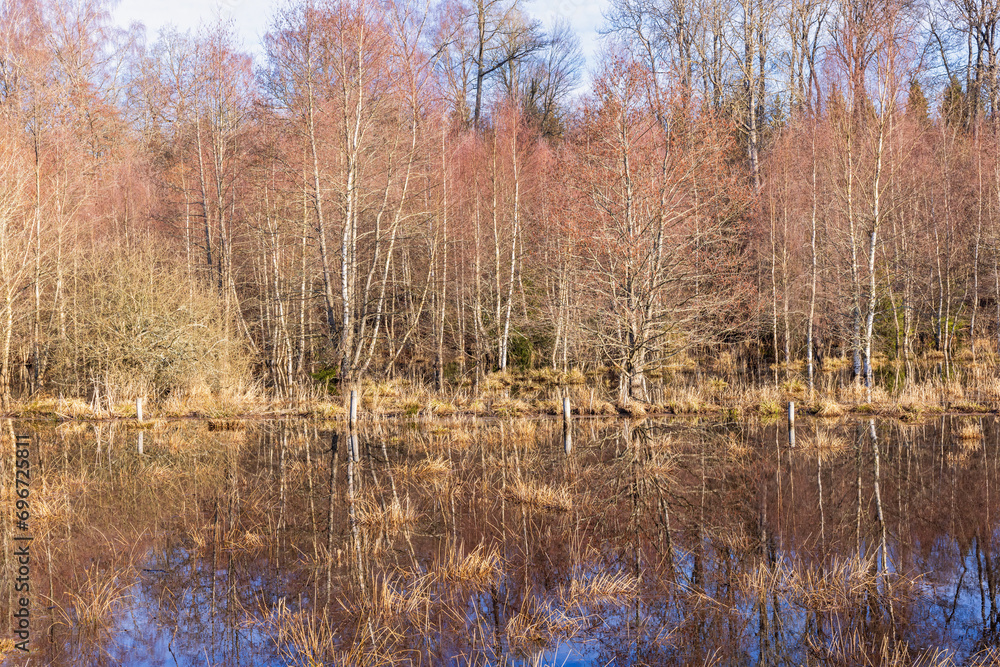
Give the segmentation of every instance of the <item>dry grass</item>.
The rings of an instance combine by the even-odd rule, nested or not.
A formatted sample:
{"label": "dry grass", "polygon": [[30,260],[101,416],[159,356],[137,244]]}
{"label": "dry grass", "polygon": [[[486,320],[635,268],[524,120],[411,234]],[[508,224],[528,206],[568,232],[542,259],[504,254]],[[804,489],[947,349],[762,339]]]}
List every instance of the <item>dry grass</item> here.
{"label": "dry grass", "polygon": [[226,548],[230,548],[238,551],[254,553],[262,549],[267,545],[266,538],[262,533],[245,530],[240,534],[236,534],[226,541]]}
{"label": "dry grass", "polygon": [[436,479],[447,475],[451,472],[452,468],[450,461],[442,455],[434,458],[426,458],[415,464],[399,466],[395,470],[400,476],[409,478],[416,481]]}
{"label": "dry grass", "polygon": [[[780,414],[788,398],[804,396],[805,388],[801,374],[802,360],[790,363],[791,377],[775,386],[768,383],[749,387],[725,373],[734,371],[732,351],[722,350],[716,359],[696,363],[693,358],[678,355],[666,366],[650,371],[652,402],[648,405],[631,402],[617,407],[607,400],[615,391],[613,382],[605,383],[609,369],[556,371],[548,367],[488,374],[474,390],[469,380],[458,384],[452,393],[438,393],[426,386],[403,379],[361,382],[361,405],[364,415],[421,415],[434,418],[460,414],[511,417],[561,413],[560,395],[571,396],[574,414],[616,415],[622,413],[640,418],[648,413],[700,414],[738,408],[743,416],[755,413],[765,418]],[[985,347],[989,341],[976,341],[981,351],[974,362],[967,352],[954,358],[963,379],[912,381],[912,377],[935,377],[936,355],[914,361],[918,369],[901,388],[891,393],[881,386],[873,388],[871,399],[862,384],[855,382],[838,387],[832,372],[850,364],[850,359],[826,358],[817,385],[817,398],[811,409],[819,417],[836,417],[848,411],[860,411],[912,420],[925,411],[944,409],[961,412],[985,412],[1000,403],[1000,379],[996,373],[997,354]],[[244,380],[235,380],[230,387],[212,387],[197,381],[171,391],[165,399],[148,404],[151,416],[200,416],[224,418],[242,415],[307,414],[320,419],[342,419],[347,412],[342,399],[323,395],[323,389],[308,384],[293,388],[290,396],[269,397],[257,386]],[[103,396],[98,407],[76,398],[35,397],[18,411],[27,416],[54,416],[66,419],[134,416],[134,402],[123,399],[139,389],[125,387]],[[714,369],[723,375],[706,374],[697,381],[685,375],[697,366]],[[878,357],[875,366],[903,366],[901,361]]]}
{"label": "dry grass", "polygon": [[803,394],[806,390],[806,387],[800,378],[794,377],[782,383],[782,390],[788,394],[799,395]]}
{"label": "dry grass", "polygon": [[488,374],[480,383],[479,387],[481,391],[488,394],[493,393],[505,392],[513,383],[513,379],[510,373],[505,371]]}
{"label": "dry grass", "polygon": [[471,553],[463,557],[459,556],[460,550],[449,549],[444,560],[437,569],[435,574],[440,581],[451,584],[466,584],[480,589],[496,583],[499,579],[503,562],[497,547],[486,549],[481,542]]}
{"label": "dry grass", "polygon": [[822,370],[825,372],[832,372],[842,370],[849,367],[853,361],[847,357],[828,357],[823,359],[822,366]]}
{"label": "dry grass", "polygon": [[246,429],[246,425],[245,421],[237,419],[215,419],[207,421],[207,427],[209,432],[218,431],[233,431],[244,430]]}
{"label": "dry grass", "polygon": [[314,417],[325,419],[335,419],[343,417],[347,414],[347,410],[341,403],[324,400],[311,405],[310,410]]}
{"label": "dry grass", "polygon": [[783,409],[779,402],[770,399],[766,399],[757,404],[757,412],[761,417],[770,418],[775,418],[782,413]]}
{"label": "dry grass", "polygon": [[611,402],[601,399],[595,399],[591,405],[588,401],[588,412],[593,415],[610,416],[617,414],[617,409]]}
{"label": "dry grass", "polygon": [[387,504],[383,505],[373,498],[360,499],[355,501],[358,522],[361,526],[384,528],[396,528],[417,523],[421,516],[412,505],[408,495],[403,502],[395,498]]}
{"label": "dry grass", "polygon": [[671,389],[664,397],[664,404],[675,414],[696,414],[704,410],[707,402],[704,394],[701,389],[696,387],[685,386]]}
{"label": "dry grass", "polygon": [[230,386],[213,390],[202,382],[196,382],[189,386],[172,390],[166,398],[157,403],[151,402],[147,407],[151,415],[168,416],[201,416],[213,418],[224,418],[245,415],[265,414],[272,406],[259,387],[251,383],[236,382]]}
{"label": "dry grass", "polygon": [[517,399],[502,398],[495,401],[492,406],[492,409],[495,414],[505,417],[513,417],[522,416],[533,412],[532,407],[524,401]]}
{"label": "dry grass", "polygon": [[508,620],[505,630],[508,641],[515,649],[524,651],[530,647],[548,644],[556,638],[566,639],[571,638],[579,632],[582,624],[579,619],[569,617],[563,611],[545,606],[533,598],[526,598],[517,613]]}
{"label": "dry grass", "polygon": [[827,430],[819,430],[811,437],[803,438],[800,442],[801,450],[815,452],[822,456],[832,456],[847,450],[851,444],[842,436]]}
{"label": "dry grass", "polygon": [[854,555],[848,558],[835,560],[824,567],[813,564],[777,562],[774,566],[762,565],[743,575],[740,588],[751,596],[765,596],[780,595],[802,608],[820,612],[833,612],[844,611],[862,606],[867,595],[876,589],[878,576],[873,569],[873,556],[865,558]]}
{"label": "dry grass", "polygon": [[884,636],[880,642],[874,645],[871,637],[855,628],[846,633],[837,632],[826,646],[817,646],[810,635],[809,642],[812,652],[821,658],[822,664],[841,665],[849,665],[861,667],[958,667],[953,658],[941,649],[928,649],[924,653],[900,640],[894,640]]}
{"label": "dry grass", "polygon": [[63,488],[52,486],[45,491],[33,494],[31,500],[31,517],[34,527],[42,530],[62,520],[71,515],[70,494]]}
{"label": "dry grass", "polygon": [[1000,664],[1000,649],[993,647],[988,647],[970,657],[968,662],[966,663],[968,667],[988,667]]}
{"label": "dry grass", "polygon": [[617,405],[617,411],[630,417],[640,419],[646,417],[648,413],[647,406],[641,402],[636,400],[629,400],[625,402]]}
{"label": "dry grass", "polygon": [[942,394],[942,388],[940,382],[908,383],[903,390],[899,392],[896,398],[898,405],[905,407],[909,406],[914,407],[919,406],[923,407],[940,405]]}
{"label": "dry grass", "polygon": [[730,459],[739,461],[749,457],[752,451],[745,441],[738,438],[732,438],[728,440],[726,447],[726,454]]}
{"label": "dry grass", "polygon": [[570,511],[573,506],[572,497],[567,488],[553,487],[534,482],[529,482],[519,479],[507,487],[506,496],[513,501],[545,509],[559,511]]}
{"label": "dry grass", "polygon": [[538,422],[534,420],[519,420],[512,423],[510,431],[512,440],[517,446],[522,448],[534,446],[537,442],[538,436]]}
{"label": "dry grass", "polygon": [[41,416],[45,417],[52,416],[62,419],[92,419],[98,416],[91,405],[83,399],[75,398],[58,398],[46,395],[40,395],[32,398],[17,411],[26,416]]}
{"label": "dry grass", "polygon": [[436,398],[432,398],[427,403],[427,410],[432,414],[436,416],[450,416],[454,414],[458,411],[454,403]]}
{"label": "dry grass", "polygon": [[647,460],[642,461],[640,469],[642,473],[645,477],[654,479],[667,476],[676,471],[677,467],[677,457],[671,452],[653,451]]}
{"label": "dry grass", "polygon": [[955,437],[963,441],[971,441],[980,440],[983,436],[983,431],[979,421],[966,421],[955,432]]}
{"label": "dry grass", "polygon": [[973,379],[971,389],[974,393],[982,399],[995,402],[1000,401],[1000,378],[992,374],[977,373]]}
{"label": "dry grass", "polygon": [[388,575],[378,576],[373,575],[366,586],[369,595],[363,596],[357,606],[358,610],[386,625],[390,625],[401,617],[411,617],[423,611],[429,598],[428,586],[430,582],[428,575],[405,580],[397,579]]}
{"label": "dry grass", "polygon": [[813,413],[818,417],[825,418],[838,418],[846,412],[841,404],[832,399],[824,397],[818,400]]}
{"label": "dry grass", "polygon": [[584,607],[599,604],[622,604],[637,594],[639,586],[638,580],[633,576],[625,572],[612,573],[600,572],[589,576],[574,576],[569,585],[560,590],[560,596],[564,605],[567,609],[575,607]]}
{"label": "dry grass", "polygon": [[102,570],[93,566],[86,571],[86,578],[68,593],[70,610],[57,604],[57,608],[66,625],[90,636],[110,631],[116,617],[131,598],[128,590],[130,586],[125,580],[134,578],[136,572],[130,567]]}
{"label": "dry grass", "polygon": [[277,608],[271,613],[267,624],[271,629],[271,637],[281,657],[290,664],[303,664],[309,667],[318,667],[327,663],[327,658],[333,654],[337,638],[336,630],[330,622],[325,609],[320,614],[303,611],[292,612],[288,609],[284,599],[279,597]]}

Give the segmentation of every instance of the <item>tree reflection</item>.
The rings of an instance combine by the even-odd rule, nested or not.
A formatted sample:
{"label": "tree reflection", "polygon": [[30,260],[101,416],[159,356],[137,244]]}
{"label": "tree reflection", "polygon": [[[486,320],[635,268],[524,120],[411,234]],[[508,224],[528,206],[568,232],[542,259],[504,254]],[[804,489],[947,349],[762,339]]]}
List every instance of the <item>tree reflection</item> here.
{"label": "tree reflection", "polygon": [[[996,423],[947,417],[930,423],[800,421],[794,451],[775,425],[702,422],[575,421],[571,435],[557,422],[438,422],[421,425],[367,423],[363,432],[323,431],[314,423],[281,421],[225,430],[200,424],[160,423],[147,432],[141,455],[121,425],[43,427],[8,423],[5,433],[31,431],[37,446],[39,478],[33,482],[34,642],[42,661],[54,665],[169,663],[204,665],[323,664],[546,664],[566,659],[581,664],[914,664],[940,648],[964,659],[997,641],[999,576],[993,488],[997,470]],[[9,548],[3,559],[4,586],[16,577]],[[3,526],[4,545],[12,544],[12,527]]]}

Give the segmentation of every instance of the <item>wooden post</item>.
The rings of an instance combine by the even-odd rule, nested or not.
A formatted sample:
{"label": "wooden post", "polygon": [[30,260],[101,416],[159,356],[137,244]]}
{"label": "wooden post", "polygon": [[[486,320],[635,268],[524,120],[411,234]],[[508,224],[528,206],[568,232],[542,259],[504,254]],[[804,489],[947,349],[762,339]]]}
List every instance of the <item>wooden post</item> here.
{"label": "wooden post", "polygon": [[349,424],[352,431],[355,428],[357,423],[357,390],[352,388],[350,392],[349,413]]}
{"label": "wooden post", "polygon": [[571,408],[570,401],[569,397],[563,397],[563,417],[564,425],[567,429],[570,425],[571,421]]}
{"label": "wooden post", "polygon": [[788,402],[788,442],[790,447],[795,447],[795,409],[793,400]]}
{"label": "wooden post", "polygon": [[143,455],[144,451],[144,432],[140,430],[138,436],[138,451],[139,455]]}
{"label": "wooden post", "polygon": [[136,398],[136,406],[137,420],[142,423],[143,419],[143,398],[144,397],[140,396]]}

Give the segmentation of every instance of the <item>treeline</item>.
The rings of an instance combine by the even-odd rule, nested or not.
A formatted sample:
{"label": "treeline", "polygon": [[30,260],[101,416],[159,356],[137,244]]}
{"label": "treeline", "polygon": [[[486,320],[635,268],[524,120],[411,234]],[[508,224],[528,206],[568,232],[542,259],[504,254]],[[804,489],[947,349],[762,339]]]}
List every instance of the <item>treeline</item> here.
{"label": "treeline", "polygon": [[443,388],[512,366],[605,367],[616,377],[620,399],[645,399],[647,375],[681,354],[698,361],[726,352],[742,362],[789,365],[804,358],[810,386],[822,356],[848,357],[859,379],[872,384],[872,358],[907,359],[933,350],[949,361],[978,338],[1000,340],[1000,133],[997,29],[1000,7],[990,0],[923,3],[865,0],[613,1],[602,55],[586,80],[577,37],[565,25],[541,26],[513,0],[443,0],[437,5],[359,0],[297,1],[278,10],[256,62],[224,24],[146,38],[140,27],[117,29],[104,0],[3,0],[0,28],[0,384],[4,399],[23,392],[139,394],[257,382],[281,392],[315,381],[335,383],[407,373]]}

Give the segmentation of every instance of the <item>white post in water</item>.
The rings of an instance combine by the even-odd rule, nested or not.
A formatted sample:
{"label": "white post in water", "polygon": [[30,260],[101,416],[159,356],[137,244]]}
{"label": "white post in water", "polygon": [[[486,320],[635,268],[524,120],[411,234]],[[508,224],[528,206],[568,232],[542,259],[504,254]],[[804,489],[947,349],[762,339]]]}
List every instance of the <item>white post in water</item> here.
{"label": "white post in water", "polygon": [[358,436],[354,430],[350,430],[348,437],[351,461],[359,462],[360,458],[359,445]]}
{"label": "white post in water", "polygon": [[351,389],[350,393],[349,412],[349,424],[352,431],[355,427],[357,422],[357,393],[356,389]]}
{"label": "white post in water", "polygon": [[793,400],[788,402],[788,441],[790,447],[795,447],[795,409]]}
{"label": "white post in water", "polygon": [[563,415],[564,437],[564,450],[566,455],[569,456],[571,452],[572,448],[571,410],[570,400],[569,397],[563,397]]}
{"label": "white post in water", "polygon": [[[140,396],[136,398],[136,406],[137,420],[142,423],[143,419],[143,398],[144,397]],[[141,445],[140,450],[141,452]]]}

